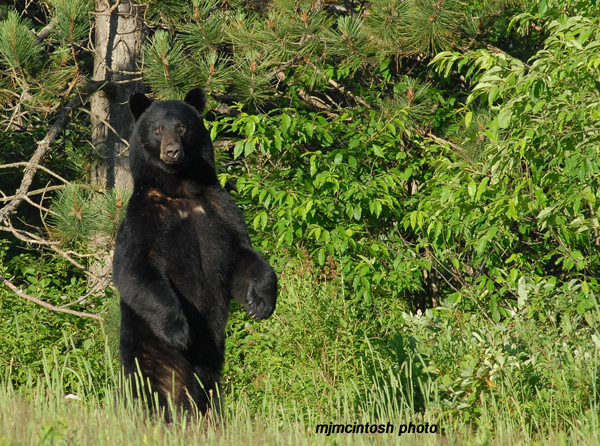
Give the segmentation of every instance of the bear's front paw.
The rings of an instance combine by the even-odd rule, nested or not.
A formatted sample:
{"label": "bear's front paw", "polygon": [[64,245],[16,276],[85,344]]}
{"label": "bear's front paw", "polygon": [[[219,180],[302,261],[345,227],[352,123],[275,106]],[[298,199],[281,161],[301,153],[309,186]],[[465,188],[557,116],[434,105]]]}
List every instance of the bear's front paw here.
{"label": "bear's front paw", "polygon": [[245,305],[246,312],[254,319],[259,320],[267,318],[274,312],[276,304],[277,290],[277,276],[269,265],[268,271],[263,271],[262,274],[251,277],[248,283]]}
{"label": "bear's front paw", "polygon": [[189,325],[184,315],[177,315],[167,320],[166,320],[162,330],[158,335],[170,346],[180,350],[185,350],[189,345],[191,338]]}

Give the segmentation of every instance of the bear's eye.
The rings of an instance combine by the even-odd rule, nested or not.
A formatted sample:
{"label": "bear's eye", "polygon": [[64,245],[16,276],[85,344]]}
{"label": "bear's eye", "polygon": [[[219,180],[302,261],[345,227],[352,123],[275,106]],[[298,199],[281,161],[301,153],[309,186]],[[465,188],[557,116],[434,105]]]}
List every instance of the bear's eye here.
{"label": "bear's eye", "polygon": [[154,130],[155,134],[159,135],[161,134],[163,129],[162,130],[162,126],[156,126]]}
{"label": "bear's eye", "polygon": [[186,127],[184,125],[180,124],[178,128],[178,129],[180,133],[184,133],[186,131]]}

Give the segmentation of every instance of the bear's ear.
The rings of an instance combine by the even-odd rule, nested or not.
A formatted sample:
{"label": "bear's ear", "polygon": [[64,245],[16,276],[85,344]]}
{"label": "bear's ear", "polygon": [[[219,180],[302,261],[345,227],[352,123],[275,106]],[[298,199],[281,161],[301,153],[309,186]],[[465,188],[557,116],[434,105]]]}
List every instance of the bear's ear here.
{"label": "bear's ear", "polygon": [[206,104],[207,99],[206,92],[201,88],[195,88],[188,93],[183,101],[185,102],[193,107],[202,115]]}
{"label": "bear's ear", "polygon": [[129,101],[129,107],[135,121],[137,121],[143,112],[152,104],[152,100],[147,97],[141,93],[135,93],[130,96]]}

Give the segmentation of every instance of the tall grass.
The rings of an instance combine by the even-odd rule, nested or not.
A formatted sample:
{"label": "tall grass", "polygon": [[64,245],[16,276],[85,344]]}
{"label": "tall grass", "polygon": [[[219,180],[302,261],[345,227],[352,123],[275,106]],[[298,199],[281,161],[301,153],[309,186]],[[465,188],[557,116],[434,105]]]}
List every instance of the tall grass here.
{"label": "tall grass", "polygon": [[[295,405],[292,409],[271,392],[265,392],[260,411],[254,412],[244,400],[235,400],[226,395],[224,409],[219,419],[198,419],[185,414],[177,416],[171,424],[166,424],[148,413],[140,404],[133,403],[119,391],[118,376],[111,382],[94,384],[89,381],[89,370],[83,357],[78,360],[78,369],[71,368],[53,358],[47,358],[44,365],[44,376],[27,387],[16,390],[4,378],[0,394],[0,445],[199,445],[303,445],[324,444],[351,445],[392,444],[413,445],[463,444],[482,445],[531,444],[581,444],[590,445],[599,444],[598,406],[582,411],[572,424],[565,425],[565,429],[539,436],[532,435],[531,422],[514,414],[519,408],[499,405],[493,400],[481,399],[481,419],[497,420],[494,424],[483,422],[476,428],[440,410],[440,405],[435,384],[419,382],[427,408],[421,412],[415,411],[409,398],[397,398],[402,394],[411,393],[400,384],[404,380],[411,381],[411,363],[399,371],[389,370],[363,402],[363,411],[353,410],[352,390],[339,389],[328,402],[336,416],[326,420],[311,408]],[[315,425],[330,422],[347,424],[360,423],[392,423],[396,431],[386,434],[334,434],[330,436],[315,433]],[[399,425],[428,422],[440,426],[439,434],[397,434]],[[76,398],[66,394],[63,380],[70,374],[77,377],[80,391]],[[560,408],[545,400],[549,417],[560,417]],[[517,401],[516,389],[507,389],[501,399]],[[106,356],[107,363],[112,363],[112,357]],[[589,366],[597,368],[598,362]]]}
{"label": "tall grass", "polygon": [[[42,373],[26,372],[27,380],[14,380],[12,367],[0,368],[0,446],[17,445],[356,445],[388,444],[409,445],[507,445],[511,444],[600,445],[600,430],[598,396],[600,337],[590,326],[569,333],[570,339],[559,329],[552,335],[539,330],[541,341],[535,339],[528,321],[511,320],[509,328],[486,324],[477,318],[460,322],[431,315],[402,316],[401,308],[386,308],[398,324],[388,333],[376,334],[383,327],[357,313],[337,281],[320,280],[309,270],[282,275],[282,291],[276,318],[256,324],[234,309],[230,323],[224,382],[224,403],[219,418],[177,414],[169,425],[132,400],[130,388],[122,382],[109,336],[104,338],[104,352],[91,359],[66,336],[62,341],[72,347],[42,355]],[[393,424],[394,433],[331,434],[315,433],[317,425],[339,424]],[[503,344],[514,341],[517,353],[506,353],[504,367],[496,375],[484,367],[485,374],[478,377],[478,367],[512,348]],[[436,434],[397,434],[401,424],[434,424],[440,428]],[[519,336],[529,339],[540,357],[533,356]],[[395,348],[387,347],[394,332],[399,333]],[[475,358],[473,371],[463,363],[464,358]],[[569,340],[564,349],[557,340]]]}

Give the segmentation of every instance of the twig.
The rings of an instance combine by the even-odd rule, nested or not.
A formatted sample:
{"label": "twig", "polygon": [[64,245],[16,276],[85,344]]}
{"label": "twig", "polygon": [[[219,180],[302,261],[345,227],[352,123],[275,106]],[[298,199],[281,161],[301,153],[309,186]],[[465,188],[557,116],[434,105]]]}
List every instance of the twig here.
{"label": "twig", "polygon": [[343,94],[347,94],[349,96],[353,99],[369,109],[374,108],[370,104],[366,102],[363,98],[359,96],[355,96],[352,92],[348,91],[346,91],[344,87],[340,85],[335,81],[333,79],[329,79],[329,83]]}
{"label": "twig", "polygon": [[[486,43],[486,45],[487,49],[495,53],[504,55],[508,57],[513,59],[517,59],[517,58],[509,54],[497,47],[493,45]],[[521,60],[521,63],[528,69],[532,69],[532,66]]]}
{"label": "twig", "polygon": [[47,25],[41,30],[37,36],[37,42],[40,44],[46,39],[55,27],[58,21],[57,17],[55,17],[50,21],[51,22]]}
{"label": "twig", "polygon": [[[65,185],[58,185],[56,186],[51,186],[41,189],[34,190],[27,193],[26,196],[30,197],[36,195],[40,194],[44,194],[47,192],[55,190],[60,190],[65,188]],[[15,198],[16,194],[11,196],[6,196],[2,198],[0,198],[0,202],[6,202],[11,200]]]}
{"label": "twig", "polygon": [[49,241],[38,237],[34,234],[24,230],[20,230],[13,227],[9,221],[9,225],[5,227],[0,225],[0,231],[10,232],[18,239],[27,243],[32,243],[40,245],[49,246],[55,245],[61,243],[57,241]]}
{"label": "twig", "polygon": [[[70,182],[62,177],[44,166],[39,165],[38,169],[42,170],[66,184],[69,184]],[[1,165],[0,164],[0,169],[7,168],[26,166],[30,163],[26,162],[14,162],[16,163],[12,163]]]}
{"label": "twig", "polygon": [[0,230],[10,232],[17,238],[22,241],[29,243],[32,243],[47,246],[54,251],[59,254],[94,280],[100,282],[100,279],[83,265],[75,260],[66,252],[62,250],[57,246],[60,242],[51,242],[39,237],[34,234],[24,230],[14,228],[8,219],[6,222],[7,227],[0,226]]}
{"label": "twig", "polygon": [[330,107],[317,97],[312,96],[308,94],[303,90],[299,88],[298,90],[298,96],[305,102],[322,111],[327,115],[331,117],[337,117],[338,115],[332,112]]}
{"label": "twig", "polygon": [[64,129],[71,119],[71,111],[82,105],[85,97],[99,89],[105,83],[102,81],[90,81],[80,93],[61,109],[54,123],[50,128],[43,140],[39,142],[36,151],[25,167],[23,178],[20,186],[16,192],[15,198],[0,210],[0,223],[8,219],[10,215],[14,213],[23,200],[31,185],[33,178],[50,146],[59,133]]}
{"label": "twig", "polygon": [[125,146],[125,150],[129,148],[129,142],[123,138],[121,136],[114,128],[110,123],[103,119],[98,115],[84,108],[79,108],[79,110],[86,113],[90,116],[100,121],[101,122],[114,133],[116,137],[120,139],[121,141]]}
{"label": "twig", "polygon": [[41,211],[55,215],[60,215],[57,213],[56,212],[44,207],[41,205],[34,202],[26,195],[24,196],[24,200],[28,202],[31,205],[37,208]]}
{"label": "twig", "polygon": [[104,321],[104,317],[94,314],[72,310],[65,308],[57,307],[28,294],[25,293],[18,288],[12,283],[4,277],[0,275],[0,281],[2,282],[18,296],[28,300],[46,308],[52,311],[60,312],[69,314],[74,315],[80,317],[86,317],[102,321]]}
{"label": "twig", "polygon": [[428,132],[425,136],[429,137],[430,138],[439,143],[443,143],[447,144],[452,148],[462,153],[465,153],[465,149],[453,143],[452,142],[439,137],[430,132]]}
{"label": "twig", "polygon": [[121,2],[120,0],[117,0],[113,6],[109,9],[108,14],[108,15],[112,15],[112,14],[119,6]]}
{"label": "twig", "polygon": [[436,142],[442,144],[447,144],[464,160],[468,162],[472,162],[472,159],[468,155],[466,150],[460,146],[445,139],[439,137],[430,132],[425,133],[417,130],[417,133],[421,134],[422,136],[426,136],[430,138]]}
{"label": "twig", "polygon": [[[46,218],[45,218],[48,214],[47,212],[46,215],[42,215],[42,211],[40,208],[40,218],[43,224],[47,234],[48,233],[51,232],[46,223]],[[46,190],[49,186],[50,182],[48,182],[45,189],[43,190],[42,195],[40,201],[39,201],[41,206],[43,202],[46,197]],[[60,186],[63,187],[65,186]]]}

